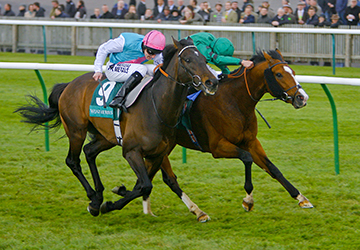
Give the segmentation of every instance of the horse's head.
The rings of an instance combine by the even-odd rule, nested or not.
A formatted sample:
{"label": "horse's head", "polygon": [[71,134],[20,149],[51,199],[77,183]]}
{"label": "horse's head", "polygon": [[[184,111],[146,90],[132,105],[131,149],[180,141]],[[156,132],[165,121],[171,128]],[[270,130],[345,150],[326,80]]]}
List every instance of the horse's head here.
{"label": "horse's head", "polygon": [[295,78],[295,73],[288,65],[285,61],[278,49],[268,52],[263,51],[262,53],[268,65],[264,72],[267,87],[271,95],[275,97],[288,103],[292,103],[295,108],[301,108],[305,106],[309,97]]}
{"label": "horse's head", "polygon": [[214,95],[218,88],[218,80],[207,67],[206,60],[204,56],[198,51],[191,38],[185,39],[178,41],[173,38],[173,42],[175,47],[178,51],[178,59],[179,65],[178,72],[178,76],[181,81],[182,82],[191,86],[198,90],[202,90],[205,94]]}

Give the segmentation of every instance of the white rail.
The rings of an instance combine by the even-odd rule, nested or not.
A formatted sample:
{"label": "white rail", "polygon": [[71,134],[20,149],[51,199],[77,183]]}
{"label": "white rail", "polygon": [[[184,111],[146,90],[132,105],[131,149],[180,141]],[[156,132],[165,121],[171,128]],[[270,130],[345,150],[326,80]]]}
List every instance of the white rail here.
{"label": "white rail", "polygon": [[[38,63],[29,63],[7,62],[0,62],[0,69],[18,69],[41,70],[45,70],[68,71],[93,71],[93,65],[71,64],[60,64]],[[305,83],[329,84],[349,85],[356,86],[360,86],[360,78],[348,78],[334,77],[316,76],[296,75],[295,77],[299,83]],[[105,66],[102,67],[105,69]]]}
{"label": "white rail", "polygon": [[88,22],[76,21],[78,22],[70,21],[54,21],[20,20],[14,20],[0,19],[0,24],[7,25],[22,25],[45,26],[89,27],[126,28],[164,29],[173,30],[194,30],[199,31],[203,30],[210,31],[220,31],[243,32],[261,32],[272,33],[270,32],[279,33],[292,33],[323,34],[353,34],[360,35],[360,29],[338,29],[320,28],[322,29],[314,28],[292,28],[270,27],[237,26],[228,26],[222,25],[218,26],[198,25],[186,25],[164,24],[158,24],[150,23],[152,24],[142,23],[132,23],[110,22]]}

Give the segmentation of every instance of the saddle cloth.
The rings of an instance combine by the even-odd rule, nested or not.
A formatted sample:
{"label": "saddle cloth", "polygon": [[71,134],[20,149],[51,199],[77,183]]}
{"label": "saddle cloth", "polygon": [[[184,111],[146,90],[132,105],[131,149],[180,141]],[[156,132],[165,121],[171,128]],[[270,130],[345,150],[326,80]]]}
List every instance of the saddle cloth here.
{"label": "saddle cloth", "polygon": [[[114,129],[115,134],[119,144],[122,145],[122,136],[120,127],[120,123],[121,109],[114,109],[108,106],[109,104],[123,85],[123,83],[113,82],[107,80],[109,79],[104,79],[102,83],[98,85],[94,92],[91,103],[89,109],[89,113],[91,117],[109,118],[113,119]],[[146,86],[153,78],[149,76],[145,76],[142,80],[126,97],[125,105],[127,109],[128,108],[133,105],[138,97],[142,91]]]}

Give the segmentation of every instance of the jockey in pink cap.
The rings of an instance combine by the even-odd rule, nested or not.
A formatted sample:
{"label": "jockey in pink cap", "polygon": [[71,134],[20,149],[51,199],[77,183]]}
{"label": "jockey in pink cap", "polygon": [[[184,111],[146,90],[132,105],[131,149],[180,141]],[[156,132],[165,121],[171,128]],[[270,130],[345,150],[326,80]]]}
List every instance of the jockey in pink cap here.
{"label": "jockey in pink cap", "polygon": [[[156,65],[161,64],[163,60],[162,53],[166,43],[165,37],[160,31],[152,30],[144,36],[134,33],[122,33],[119,37],[110,40],[99,46],[94,64],[94,73],[93,78],[97,81],[102,78],[102,67],[108,54],[110,54],[110,59],[106,66],[105,74],[109,81],[124,82],[124,84],[115,97],[109,106],[115,108],[122,108],[126,111],[124,105],[126,96],[141,80],[146,74],[153,75],[153,71]],[[142,64],[149,60],[153,60],[154,64]]]}

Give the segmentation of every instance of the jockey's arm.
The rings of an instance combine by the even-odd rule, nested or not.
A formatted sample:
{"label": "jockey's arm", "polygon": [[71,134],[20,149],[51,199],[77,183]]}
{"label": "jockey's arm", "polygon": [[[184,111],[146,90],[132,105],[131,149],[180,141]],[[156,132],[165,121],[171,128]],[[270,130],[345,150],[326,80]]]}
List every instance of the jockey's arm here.
{"label": "jockey's arm", "polygon": [[122,52],[125,42],[124,36],[120,36],[120,37],[113,39],[107,41],[99,46],[94,63],[94,70],[97,74],[98,72],[102,73],[102,67],[105,61],[108,54],[113,53]]}

